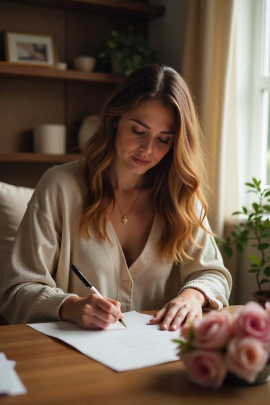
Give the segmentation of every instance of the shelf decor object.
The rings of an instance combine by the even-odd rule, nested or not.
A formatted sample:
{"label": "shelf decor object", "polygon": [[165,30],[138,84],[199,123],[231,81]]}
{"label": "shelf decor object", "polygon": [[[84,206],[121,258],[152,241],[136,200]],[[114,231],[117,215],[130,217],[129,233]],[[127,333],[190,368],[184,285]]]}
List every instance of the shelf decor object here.
{"label": "shelf decor object", "polygon": [[56,52],[55,45],[52,37],[50,36],[31,34],[12,32],[5,32],[5,48],[6,60],[9,62],[24,64],[29,64],[54,66],[58,62],[58,58]]}
{"label": "shelf decor object", "polygon": [[35,127],[34,130],[34,150],[36,153],[51,154],[65,154],[66,150],[66,126],[58,124],[43,124]]}
{"label": "shelf decor object", "polygon": [[73,62],[74,64],[74,68],[77,70],[87,72],[91,72],[94,70],[96,62],[96,58],[95,58],[91,56],[78,56],[76,57],[75,57]]}

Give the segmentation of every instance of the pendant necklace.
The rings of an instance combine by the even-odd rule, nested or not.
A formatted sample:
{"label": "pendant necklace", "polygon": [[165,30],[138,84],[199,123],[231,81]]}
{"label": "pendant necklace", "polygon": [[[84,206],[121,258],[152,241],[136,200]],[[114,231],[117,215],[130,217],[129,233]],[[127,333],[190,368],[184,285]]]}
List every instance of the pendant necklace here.
{"label": "pendant necklace", "polygon": [[137,201],[141,193],[141,191],[139,191],[139,192],[131,206],[125,214],[122,211],[118,202],[116,198],[116,197],[115,195],[115,200],[119,209],[120,212],[122,216],[121,220],[123,224],[126,224],[128,221],[127,216],[128,214],[132,209],[135,205],[135,204]]}

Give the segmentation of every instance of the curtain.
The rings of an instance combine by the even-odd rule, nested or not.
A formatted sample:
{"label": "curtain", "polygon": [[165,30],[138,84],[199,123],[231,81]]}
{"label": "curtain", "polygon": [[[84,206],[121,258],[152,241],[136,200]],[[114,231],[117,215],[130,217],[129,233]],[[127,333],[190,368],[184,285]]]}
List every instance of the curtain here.
{"label": "curtain", "polygon": [[181,73],[188,82],[195,97],[205,137],[206,157],[207,155],[210,188],[212,192],[209,207],[209,220],[212,228],[218,235],[222,235],[224,227],[224,219],[239,207],[239,179],[238,156],[240,152],[237,135],[236,108],[236,39],[235,0],[189,0],[187,14],[185,39]]}

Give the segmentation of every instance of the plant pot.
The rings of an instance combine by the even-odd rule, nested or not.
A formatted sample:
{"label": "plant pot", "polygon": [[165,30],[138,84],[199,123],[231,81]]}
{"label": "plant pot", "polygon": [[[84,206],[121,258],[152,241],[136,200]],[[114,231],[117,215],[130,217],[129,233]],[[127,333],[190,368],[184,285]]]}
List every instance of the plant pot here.
{"label": "plant pot", "polygon": [[253,296],[257,301],[258,303],[264,307],[266,302],[269,301],[270,303],[270,291],[268,290],[260,290],[262,291],[257,291],[253,292]]}

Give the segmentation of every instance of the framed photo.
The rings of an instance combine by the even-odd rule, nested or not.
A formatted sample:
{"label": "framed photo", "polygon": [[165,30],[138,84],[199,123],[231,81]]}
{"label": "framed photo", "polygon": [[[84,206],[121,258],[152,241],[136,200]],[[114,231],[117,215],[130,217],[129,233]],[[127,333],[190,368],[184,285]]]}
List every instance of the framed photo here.
{"label": "framed photo", "polygon": [[9,32],[5,32],[5,43],[6,61],[8,62],[24,64],[29,64],[53,66],[57,63],[57,56],[53,39],[51,36],[23,33]]}

